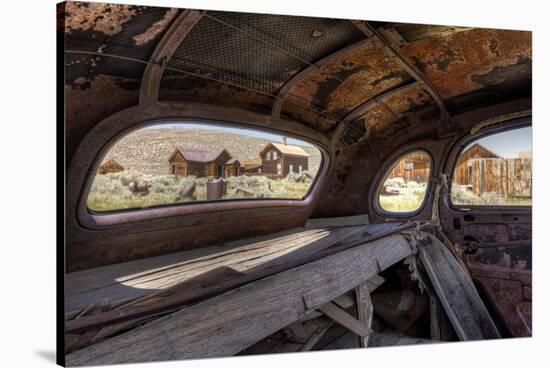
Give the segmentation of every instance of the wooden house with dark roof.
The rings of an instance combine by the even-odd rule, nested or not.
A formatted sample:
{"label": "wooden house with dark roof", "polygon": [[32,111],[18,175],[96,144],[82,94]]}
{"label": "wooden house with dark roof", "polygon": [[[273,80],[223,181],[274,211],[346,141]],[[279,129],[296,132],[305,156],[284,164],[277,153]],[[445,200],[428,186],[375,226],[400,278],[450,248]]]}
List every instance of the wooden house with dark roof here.
{"label": "wooden house with dark roof", "polygon": [[217,178],[236,175],[240,175],[240,165],[239,161],[232,157],[230,153],[225,149],[214,150],[192,149],[176,147],[168,159],[170,167],[169,173],[173,175],[180,176],[213,177]]}
{"label": "wooden house with dark roof", "polygon": [[308,170],[308,161],[309,155],[302,147],[291,145],[284,143],[277,143],[271,142],[260,152],[261,164],[261,170],[263,174],[269,174],[281,177],[287,176],[291,172],[300,173],[303,171]]}

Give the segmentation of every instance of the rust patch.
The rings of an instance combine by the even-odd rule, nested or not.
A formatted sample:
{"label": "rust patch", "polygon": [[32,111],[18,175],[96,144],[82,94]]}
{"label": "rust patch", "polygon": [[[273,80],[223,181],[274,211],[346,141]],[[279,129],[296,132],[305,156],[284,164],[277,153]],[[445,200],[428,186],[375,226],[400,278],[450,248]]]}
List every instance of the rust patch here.
{"label": "rust patch", "polygon": [[261,113],[270,114],[273,101],[271,97],[245,89],[180,73],[169,71],[164,74],[159,92],[159,101],[181,101],[198,102],[239,108]]}
{"label": "rust patch", "polygon": [[410,77],[391,56],[384,52],[380,43],[373,39],[336,57],[328,63],[322,65],[318,71],[313,72],[297,83],[289,92],[288,100],[293,100],[294,96],[298,96],[318,108],[325,109],[330,113],[340,118],[346,113],[363,102],[377,95],[404,83],[410,81]]}
{"label": "rust patch", "polygon": [[[125,108],[133,106],[138,103],[139,88],[128,89],[128,84],[133,83],[123,79],[102,75],[97,75],[92,81],[81,76],[75,80],[73,85],[65,84],[66,102],[66,136],[67,164],[70,162],[77,147],[83,138],[95,124],[112,114]],[[132,82],[139,87],[139,83]]]}
{"label": "rust patch", "polygon": [[159,20],[149,27],[144,33],[134,36],[133,39],[136,45],[140,46],[154,39],[161,33],[165,30],[178,13],[178,9],[173,8],[168,10],[164,16]]}
{"label": "rust patch", "polygon": [[480,77],[495,71],[518,64],[531,63],[531,32],[484,29],[473,29],[468,31],[453,34],[444,38],[432,38],[406,44],[401,49],[401,53],[421,70],[438,91],[444,100],[480,89],[487,86],[486,82],[491,85],[504,82],[501,78],[486,78]]}
{"label": "rust patch", "polygon": [[97,3],[71,2],[67,2],[65,9],[66,16],[65,19],[65,31],[70,34],[72,30],[81,30],[85,31],[91,29],[102,33],[106,35],[112,35],[120,32],[124,23],[128,22],[131,18],[137,14],[135,7],[130,5]]}

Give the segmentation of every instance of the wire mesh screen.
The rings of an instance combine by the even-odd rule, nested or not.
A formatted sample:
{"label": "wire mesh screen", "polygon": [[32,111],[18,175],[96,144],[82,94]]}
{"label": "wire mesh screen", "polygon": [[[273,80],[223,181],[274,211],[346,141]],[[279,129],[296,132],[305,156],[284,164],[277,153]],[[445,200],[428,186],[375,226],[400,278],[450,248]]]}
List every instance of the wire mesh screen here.
{"label": "wire mesh screen", "polygon": [[280,88],[294,75],[323,56],[359,40],[363,37],[349,21],[301,17],[238,13],[224,12],[209,12],[193,29],[178,48],[169,63],[171,67],[275,96]]}
{"label": "wire mesh screen", "polygon": [[245,33],[221,23],[208,17],[204,17],[193,29],[178,48],[169,62],[169,66],[200,75],[272,95],[276,93],[283,83],[308,65],[272,46],[261,42]]}
{"label": "wire mesh screen", "polygon": [[277,15],[227,12],[208,12],[212,16],[269,42],[308,62],[313,63],[323,57],[337,50],[359,41],[365,37],[350,21],[335,19]]}

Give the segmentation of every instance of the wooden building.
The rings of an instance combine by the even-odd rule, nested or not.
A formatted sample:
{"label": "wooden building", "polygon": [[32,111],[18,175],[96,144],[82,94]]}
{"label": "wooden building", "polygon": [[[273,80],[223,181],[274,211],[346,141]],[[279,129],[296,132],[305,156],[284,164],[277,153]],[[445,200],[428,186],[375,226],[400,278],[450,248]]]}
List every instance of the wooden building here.
{"label": "wooden building", "polygon": [[532,156],[529,151],[520,153],[518,158],[502,158],[479,144],[474,144],[460,155],[456,163],[454,174],[453,183],[468,186],[476,194],[487,192],[493,192],[506,195],[522,197],[531,197],[532,193]]}
{"label": "wooden building", "polygon": [[454,175],[454,183],[462,185],[472,185],[474,180],[474,170],[473,159],[490,158],[501,158],[500,156],[494,153],[483,146],[477,143],[464,150],[460,155],[455,166]]}
{"label": "wooden building", "polygon": [[401,177],[407,181],[414,180],[420,182],[427,182],[429,179],[431,163],[430,157],[424,151],[415,151],[400,159],[393,168],[388,177],[388,178]]}
{"label": "wooden building", "polygon": [[239,160],[235,158],[231,158],[226,162],[225,167],[225,175],[226,177],[233,176],[239,176],[241,173],[241,165]]}
{"label": "wooden building", "polygon": [[[173,175],[180,176],[213,177],[224,177],[234,175],[239,175],[240,171],[240,163],[235,159],[231,155],[226,149],[214,150],[188,149],[178,147],[173,151],[168,160],[170,166],[169,173]],[[238,165],[237,169],[234,164]]]}
{"label": "wooden building", "polygon": [[107,160],[103,160],[100,165],[98,169],[98,174],[102,174],[101,175],[109,173],[114,173],[122,171],[124,171],[124,167],[117,162],[113,159],[109,159]]}
{"label": "wooden building", "polygon": [[269,174],[283,177],[287,175],[291,172],[300,173],[303,171],[308,170],[308,162],[309,154],[302,148],[298,146],[290,145],[283,143],[275,143],[271,142],[260,152],[261,164],[261,169],[263,174]]}
{"label": "wooden building", "polygon": [[262,161],[260,157],[250,160],[243,161],[242,166],[242,172],[246,175],[251,175],[262,174]]}

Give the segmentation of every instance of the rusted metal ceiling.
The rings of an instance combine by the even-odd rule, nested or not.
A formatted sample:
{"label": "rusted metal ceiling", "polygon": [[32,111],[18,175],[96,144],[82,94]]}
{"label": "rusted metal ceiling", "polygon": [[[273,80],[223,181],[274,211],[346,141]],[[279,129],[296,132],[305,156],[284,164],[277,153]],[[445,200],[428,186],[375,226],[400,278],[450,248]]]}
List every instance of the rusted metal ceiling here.
{"label": "rusted metal ceiling", "polygon": [[[66,84],[71,96],[93,98],[102,113],[92,115],[84,125],[88,127],[125,104],[97,95],[115,90],[120,95],[129,94],[123,100],[132,105],[147,66],[160,66],[163,73],[158,81],[147,86],[161,86],[152,95],[162,101],[186,101],[219,104],[292,119],[341,139],[346,146],[365,139],[389,139],[439,113],[444,120],[450,115],[449,126],[452,130],[452,115],[482,106],[531,96],[531,32],[429,25],[401,24],[385,22],[355,22],[350,20],[208,11],[189,21],[186,29],[179,37],[163,44],[162,58],[152,58],[155,49],[175,21],[185,22],[183,11],[169,8],[70,2],[65,5],[64,27],[66,56]],[[68,101],[69,110],[79,113],[78,102]]]}

